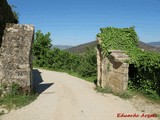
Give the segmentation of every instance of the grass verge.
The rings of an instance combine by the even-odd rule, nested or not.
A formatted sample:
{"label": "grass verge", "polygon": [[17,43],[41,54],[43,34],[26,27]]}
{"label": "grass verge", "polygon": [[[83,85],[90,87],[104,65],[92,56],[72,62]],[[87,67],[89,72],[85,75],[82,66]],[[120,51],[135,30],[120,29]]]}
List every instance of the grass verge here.
{"label": "grass verge", "polygon": [[[33,101],[37,98],[38,94],[32,93],[22,93],[19,89],[20,86],[18,84],[14,83],[10,86],[7,87],[11,90],[11,91],[7,93],[0,97],[0,115],[2,115],[6,113],[4,112],[5,110],[10,111],[12,109],[20,108],[27,105]],[[1,85],[1,91],[3,91],[6,89],[2,87],[6,85]]]}
{"label": "grass verge", "polygon": [[20,108],[27,105],[37,98],[37,95],[35,94],[28,95],[22,94],[18,95],[7,95],[1,98],[0,99],[0,106],[2,106],[7,109],[10,110],[14,108]]}
{"label": "grass verge", "polygon": [[109,93],[114,94],[112,95],[119,96],[121,98],[125,99],[129,99],[133,97],[133,95],[131,91],[129,91],[129,90],[122,93],[114,93],[110,87],[106,87],[104,88],[100,87],[96,87],[95,90],[98,92],[103,93],[107,93],[105,94]]}

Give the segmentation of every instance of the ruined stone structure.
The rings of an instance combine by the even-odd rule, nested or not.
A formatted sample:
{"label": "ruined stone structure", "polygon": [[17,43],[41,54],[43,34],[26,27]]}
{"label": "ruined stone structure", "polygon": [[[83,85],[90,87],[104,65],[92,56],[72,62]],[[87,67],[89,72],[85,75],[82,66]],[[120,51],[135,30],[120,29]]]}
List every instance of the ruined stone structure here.
{"label": "ruined stone structure", "polygon": [[127,89],[128,81],[128,74],[129,64],[125,62],[125,61],[129,59],[129,58],[123,51],[119,50],[114,50],[108,51],[111,53],[109,57],[109,59],[107,56],[103,55],[103,52],[101,48],[100,47],[100,41],[101,41],[98,37],[97,42],[97,62],[98,70],[97,85],[103,88],[108,87],[110,87],[111,88],[113,92],[118,93],[122,93]]}
{"label": "ruined stone structure", "polygon": [[6,86],[10,86],[13,84],[11,83],[16,83],[20,85],[21,90],[24,92],[30,92],[32,89],[32,68],[31,51],[34,33],[34,27],[31,25],[24,25],[14,24],[18,22],[14,18],[14,16],[9,5],[7,4],[6,0],[1,0],[0,3],[0,23],[1,21],[0,28],[0,39],[1,43],[0,50],[0,85],[6,84],[4,85]]}

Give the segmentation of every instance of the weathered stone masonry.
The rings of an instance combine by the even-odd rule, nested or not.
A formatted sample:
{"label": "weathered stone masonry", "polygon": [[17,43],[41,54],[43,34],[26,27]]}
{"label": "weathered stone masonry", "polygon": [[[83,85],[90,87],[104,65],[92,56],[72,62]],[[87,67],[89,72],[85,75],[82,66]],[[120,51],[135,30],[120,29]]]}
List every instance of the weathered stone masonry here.
{"label": "weathered stone masonry", "polygon": [[[18,83],[20,86],[22,91],[25,92],[30,92],[32,89],[32,62],[31,57],[32,52],[31,51],[34,34],[34,26],[30,25],[25,25],[13,24],[16,23],[13,14],[10,8],[5,0],[1,0],[3,1],[3,6],[1,6],[0,7],[0,19],[2,24],[0,24],[0,39],[1,43],[0,52],[0,85],[5,84],[6,86],[10,86],[13,83]],[[4,10],[6,12],[7,9],[8,11],[6,15],[5,13],[4,15]],[[1,5],[2,5],[1,2],[0,4]]]}
{"label": "weathered stone masonry", "polygon": [[103,55],[103,52],[101,48],[100,47],[100,41],[101,41],[98,37],[97,42],[97,66],[98,74],[97,81],[97,85],[103,88],[108,87],[110,87],[111,88],[113,92],[118,93],[122,93],[127,89],[128,83],[128,72],[129,64],[125,62],[125,61],[129,59],[129,58],[123,51],[119,50],[114,50],[108,51],[111,53],[109,59],[107,56]]}
{"label": "weathered stone masonry", "polygon": [[17,83],[21,85],[21,87],[28,91],[30,91],[30,85],[32,85],[32,75],[31,54],[31,49],[33,37],[34,33],[33,34],[34,28],[34,27],[30,25],[25,25],[11,24],[7,24],[5,29],[0,50],[0,64],[1,78],[0,76],[1,83],[6,84],[8,84]]}

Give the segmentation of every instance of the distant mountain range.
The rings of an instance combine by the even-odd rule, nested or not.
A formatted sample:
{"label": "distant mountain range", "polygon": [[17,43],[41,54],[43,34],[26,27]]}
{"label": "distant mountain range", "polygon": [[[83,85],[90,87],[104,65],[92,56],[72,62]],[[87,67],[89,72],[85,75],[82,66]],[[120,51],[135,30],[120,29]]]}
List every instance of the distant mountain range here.
{"label": "distant mountain range", "polygon": [[[92,42],[85,43],[80,45],[75,46],[65,45],[54,45],[50,48],[54,49],[52,48],[57,48],[62,50],[66,50],[73,53],[82,53],[86,51],[87,47],[96,46],[96,41],[92,41]],[[160,42],[155,42],[145,43],[141,41],[139,41],[139,47],[147,51],[149,51],[160,52]]]}
{"label": "distant mountain range", "polygon": [[147,43],[145,43],[141,41],[139,41],[139,47],[147,51],[158,52],[160,52],[160,47],[156,47],[151,45]]}
{"label": "distant mountain range", "polygon": [[154,46],[155,47],[160,47],[160,42],[151,42],[147,44]]}
{"label": "distant mountain range", "polygon": [[73,47],[74,46],[64,45],[52,45],[52,47],[50,48],[54,49],[52,48],[57,48],[63,50],[68,49]]}
{"label": "distant mountain range", "polygon": [[74,53],[82,53],[86,51],[87,47],[96,46],[96,41],[92,41],[92,42],[85,43],[80,45],[75,46],[68,49],[65,49],[68,51]]}
{"label": "distant mountain range", "polygon": [[[79,53],[77,54],[85,52],[87,48],[88,47],[92,46],[96,46],[96,41],[92,41],[92,42],[87,43],[76,46],[66,49],[68,51],[74,53]],[[142,50],[143,49],[147,51],[160,52],[160,47],[153,47],[155,46],[150,45],[150,43],[148,44],[141,41],[139,41],[139,46]],[[152,45],[154,43],[153,41]],[[157,46],[157,44],[155,45]]]}

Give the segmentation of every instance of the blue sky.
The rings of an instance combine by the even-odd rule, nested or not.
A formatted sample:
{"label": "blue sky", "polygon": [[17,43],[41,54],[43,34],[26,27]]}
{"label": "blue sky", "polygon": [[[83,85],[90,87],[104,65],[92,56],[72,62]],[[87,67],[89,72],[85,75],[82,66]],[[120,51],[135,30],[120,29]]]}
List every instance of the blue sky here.
{"label": "blue sky", "polygon": [[136,31],[141,41],[145,42],[160,41],[160,0],[8,0],[9,4],[12,4],[16,6],[16,11],[18,11],[20,15],[20,24],[32,24],[35,26],[36,30],[40,30],[44,33],[51,32],[52,43],[55,45],[77,45],[95,40],[96,38],[96,34],[100,32],[99,29],[106,27],[118,27],[120,28],[134,26],[136,27]]}

